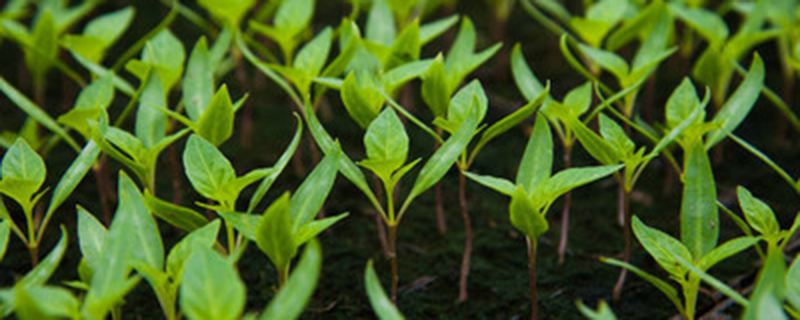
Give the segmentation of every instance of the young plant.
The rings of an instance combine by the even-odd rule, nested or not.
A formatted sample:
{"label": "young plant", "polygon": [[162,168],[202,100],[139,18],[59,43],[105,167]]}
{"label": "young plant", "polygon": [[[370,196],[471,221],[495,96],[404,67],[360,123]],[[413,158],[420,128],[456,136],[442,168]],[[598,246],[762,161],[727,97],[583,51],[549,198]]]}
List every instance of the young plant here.
{"label": "young plant", "polygon": [[550,128],[544,117],[538,116],[532,133],[522,158],[515,182],[510,181],[500,178],[467,173],[468,177],[485,186],[511,197],[509,208],[510,220],[513,226],[525,234],[528,247],[528,259],[531,299],[531,311],[532,319],[538,319],[536,280],[536,257],[538,240],[550,228],[545,216],[557,198],[569,191],[578,187],[610,175],[620,169],[622,165],[578,168],[567,169],[552,175],[553,153],[553,143]]}
{"label": "young plant", "polygon": [[2,179],[0,179],[0,193],[14,200],[19,206],[25,219],[25,231],[15,222],[6,206],[0,200],[0,218],[3,222],[6,242],[8,238],[8,229],[12,230],[27,248],[31,257],[31,262],[34,267],[39,263],[39,247],[48,224],[57,210],[67,199],[81,181],[91,167],[99,153],[99,149],[90,141],[73,162],[61,178],[54,190],[46,210],[36,210],[47,190],[40,190],[45,181],[46,173],[46,166],[41,157],[22,139],[18,138],[14,144],[6,152],[3,158],[1,167]]}

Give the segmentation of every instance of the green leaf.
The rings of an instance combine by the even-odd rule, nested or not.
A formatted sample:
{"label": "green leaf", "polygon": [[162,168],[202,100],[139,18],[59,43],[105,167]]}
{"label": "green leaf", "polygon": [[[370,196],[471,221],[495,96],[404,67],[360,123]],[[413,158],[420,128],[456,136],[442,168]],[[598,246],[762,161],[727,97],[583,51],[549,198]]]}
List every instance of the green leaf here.
{"label": "green leaf", "polygon": [[476,79],[471,82],[458,91],[452,98],[449,105],[447,113],[447,119],[457,127],[463,123],[473,110],[473,104],[477,113],[478,111],[478,121],[480,122],[484,119],[488,109],[488,99],[484,90],[479,80]]}
{"label": "green leaf", "polygon": [[572,168],[561,171],[557,173],[548,180],[544,190],[547,194],[549,199],[553,201],[558,197],[576,188],[603,178],[623,168],[622,164],[615,166],[607,166],[576,168]]}
{"label": "green leaf", "polygon": [[83,208],[79,206],[77,207],[78,219],[78,238],[80,250],[83,257],[91,270],[99,270],[105,240],[106,240],[108,231],[94,216]]}
{"label": "green leaf", "polygon": [[190,55],[186,69],[186,73],[183,79],[183,93],[182,102],[190,119],[196,122],[200,120],[201,116],[209,104],[214,94],[214,81],[213,70],[215,66],[211,62],[211,58],[205,37],[201,37],[195,45]]}
{"label": "green leaf", "polygon": [[766,236],[773,236],[780,232],[780,227],[778,223],[774,212],[768,205],[761,200],[753,196],[748,190],[741,186],[737,186],[737,194],[741,208],[749,225],[758,232]]}
{"label": "green leaf", "polygon": [[140,96],[136,116],[134,133],[136,137],[142,142],[145,147],[149,148],[159,143],[166,135],[168,122],[167,115],[161,110],[168,110],[166,98],[168,90],[163,84],[161,79],[156,72],[150,72],[148,77],[144,79],[145,83]]}
{"label": "green leaf", "polygon": [[590,107],[593,99],[592,84],[590,81],[580,86],[569,91],[565,97],[563,101],[563,105],[568,108],[571,109],[574,115],[579,116],[585,113]]}
{"label": "green leaf", "polygon": [[198,135],[215,146],[219,146],[229,138],[230,138],[233,132],[234,118],[234,110],[227,87],[224,83],[213,97],[197,122],[195,130]]}
{"label": "green leaf", "polygon": [[552,171],[553,157],[553,141],[549,125],[544,117],[538,116],[521,161],[519,167],[516,178],[516,184],[522,186],[525,191],[529,193],[533,192],[539,185],[545,183],[550,176]]}
{"label": "green leaf", "polygon": [[388,56],[384,63],[384,69],[390,69],[402,64],[417,61],[420,56],[421,46],[420,37],[419,20],[414,20],[411,24],[406,26],[394,41]]}
{"label": "green leaf", "polygon": [[167,258],[166,267],[167,275],[173,279],[181,279],[187,260],[195,249],[199,247],[207,248],[211,248],[217,240],[220,225],[220,221],[217,219],[191,232],[187,235],[171,249]]}
{"label": "green leaf", "polygon": [[286,193],[271,204],[259,221],[255,238],[257,246],[269,257],[278,270],[288,270],[289,265],[297,252],[298,248],[294,241],[292,225],[292,218],[290,215],[290,193]]}
{"label": "green leaf", "polygon": [[93,140],[89,140],[81,152],[62,176],[55,188],[46,212],[45,219],[52,215],[61,204],[63,204],[93,166],[100,153],[100,149]]}
{"label": "green leaf", "polygon": [[781,250],[769,250],[764,265],[759,273],[753,292],[750,298],[749,304],[745,310],[742,319],[748,320],[765,319],[789,319],[783,311],[783,303],[785,291],[784,284],[784,280],[786,268],[783,256]]}
{"label": "green leaf", "polygon": [[181,284],[179,297],[181,309],[189,319],[239,319],[244,309],[246,297],[246,290],[244,284],[237,274],[235,267],[231,261],[225,258],[210,248],[196,246],[186,262]]}
{"label": "green leaf", "polygon": [[0,260],[1,262],[6,252],[9,238],[11,229],[11,221],[7,219],[3,219],[0,223]]}
{"label": "green leaf", "polygon": [[706,271],[718,263],[747,249],[759,242],[759,238],[744,236],[730,240],[712,250],[698,261],[697,265],[701,270]]}
{"label": "green leaf", "polygon": [[42,286],[36,286],[32,287],[14,287],[16,316],[21,320],[29,319],[34,320],[49,319],[80,318],[79,311],[79,301],[72,294],[69,290],[60,287]]}
{"label": "green leaf", "polygon": [[378,162],[382,164],[379,168],[372,168],[378,175],[384,179],[391,177],[391,174],[405,163],[407,158],[409,146],[409,139],[402,122],[391,108],[386,108],[369,126],[364,137],[364,143],[368,160],[373,163]]}
{"label": "green leaf", "polygon": [[394,17],[390,8],[386,0],[374,0],[367,17],[365,36],[366,39],[385,46],[391,46],[395,39],[397,32]]}
{"label": "green leaf", "polygon": [[186,174],[193,187],[202,195],[208,198],[218,200],[216,197],[224,192],[223,187],[236,178],[235,172],[231,164],[219,150],[210,143],[198,136],[192,135],[188,140],[183,155],[183,162]]}
{"label": "green leaf", "polygon": [[689,261],[693,261],[689,249],[676,239],[665,233],[656,229],[649,227],[640,221],[638,217],[634,215],[632,223],[632,228],[636,237],[645,249],[656,261],[664,270],[674,277],[682,279],[687,269],[681,267],[675,260],[675,256],[683,257]]}
{"label": "green leaf", "polygon": [[407,207],[412,200],[441,180],[453,165],[458,157],[464,152],[475,133],[478,122],[478,113],[473,108],[473,110],[458,130],[446,140],[425,164],[419,173],[411,190],[403,206]]}
{"label": "green leaf", "polygon": [[38,18],[29,37],[26,42],[30,45],[31,49],[25,50],[25,62],[32,74],[35,82],[39,82],[44,81],[45,74],[52,65],[52,61],[56,60],[58,52],[58,30],[51,10],[44,9],[42,13]]}
{"label": "green leaf", "polygon": [[303,126],[303,122],[296,113],[297,123],[297,127],[295,135],[287,148],[277,161],[269,175],[264,178],[257,188],[249,203],[247,212],[252,213],[258,204],[269,190],[274,182],[287,165],[294,154],[300,142],[302,136]]}
{"label": "green leaf", "polygon": [[709,149],[726,137],[727,132],[733,132],[744,120],[757,101],[764,83],[765,72],[763,62],[757,53],[754,58],[749,71],[740,85],[733,93],[721,108],[712,121],[719,121],[723,123],[721,127],[709,133],[706,140],[706,148]]}
{"label": "green leaf", "polygon": [[350,215],[347,213],[343,213],[338,215],[322,219],[314,220],[301,226],[294,234],[294,242],[296,246],[300,246],[313,239],[319,234],[329,228],[334,224]]}
{"label": "green leaf", "polygon": [[514,192],[509,206],[510,220],[513,226],[519,230],[533,241],[535,241],[549,229],[549,225],[543,215],[534,204],[530,197],[519,184]]}
{"label": "green leaf", "polygon": [[436,57],[430,65],[427,71],[422,77],[422,81],[421,94],[424,101],[435,117],[443,117],[445,114],[449,105],[451,91],[449,87],[447,75],[444,62],[440,55]]}
{"label": "green leaf", "polygon": [[703,8],[697,8],[689,9],[679,5],[671,5],[668,6],[673,13],[691,27],[699,32],[701,36],[705,37],[713,45],[718,45],[725,41],[729,35],[729,30],[727,26],[720,16],[713,12]]}
{"label": "green leaf", "polygon": [[262,216],[253,214],[244,214],[236,212],[231,212],[217,211],[218,214],[223,217],[226,223],[232,225],[234,228],[248,239],[254,241],[256,240],[256,235],[258,232],[258,226]]}
{"label": "green leaf", "polygon": [[516,187],[512,182],[505,179],[490,176],[480,175],[469,172],[464,172],[464,175],[474,181],[496,191],[508,196],[512,196],[515,191]]}
{"label": "green leaf", "polygon": [[577,303],[578,308],[583,315],[588,319],[595,320],[615,320],[617,319],[613,312],[607,304],[606,302],[601,300],[598,305],[598,309],[595,311],[583,304],[583,302],[579,300]]}
{"label": "green leaf", "polygon": [[693,258],[688,261],[699,259],[716,247],[719,233],[719,218],[716,203],[716,187],[710,162],[705,149],[700,141],[694,141],[686,152],[684,168],[684,185],[681,209],[681,240],[690,249]]}
{"label": "green leaf", "polygon": [[331,47],[333,30],[329,27],[327,27],[323,30],[299,51],[295,60],[294,59],[293,67],[305,71],[309,76],[314,77],[318,76],[322,70],[328,57]]}
{"label": "green leaf", "polygon": [[393,92],[406,83],[416,78],[422,77],[430,67],[432,60],[430,59],[422,59],[424,60],[413,61],[393,68],[382,75],[381,82],[386,92]]}
{"label": "green leaf", "polygon": [[131,258],[135,261],[140,261],[156,269],[163,269],[164,250],[160,234],[155,220],[146,205],[143,197],[137,186],[129,179],[125,175],[121,175],[119,185],[119,208],[116,216],[123,215],[119,212],[126,212],[124,215],[124,223],[127,240],[126,245],[136,249],[132,251]]}
{"label": "green leaf", "polygon": [[307,223],[314,219],[321,209],[334,184],[338,171],[341,155],[341,151],[326,155],[297,189],[291,200],[290,210],[291,224],[290,232],[294,232]]}
{"label": "green leaf", "polygon": [[0,90],[20,109],[37,122],[63,139],[75,150],[80,150],[80,146],[75,141],[58,123],[39,107],[15,88],[2,77],[0,77]]}
{"label": "green leaf", "polygon": [[623,79],[627,77],[630,71],[627,63],[621,57],[614,53],[591,47],[583,44],[579,44],[580,49],[592,60],[596,62],[599,66],[615,75],[619,79]]}
{"label": "green leaf", "polygon": [[478,142],[473,149],[471,157],[473,157],[489,142],[498,136],[517,126],[539,110],[548,96],[549,92],[549,84],[548,87],[543,91],[534,99],[529,101],[528,103],[512,113],[493,124],[483,132]]}
{"label": "green leaf", "polygon": [[237,29],[242,19],[252,8],[255,4],[255,0],[199,0],[198,3],[211,13],[215,18],[226,24],[231,25]]}
{"label": "green leaf", "polygon": [[786,299],[796,310],[800,310],[800,259],[797,257],[795,257],[794,261],[789,268],[788,272],[786,274],[785,279]]}
{"label": "green leaf", "polygon": [[293,37],[308,27],[314,12],[315,4],[315,0],[287,0],[282,1],[275,14],[274,23],[275,27],[279,29],[289,37]]}
{"label": "green leaf", "polygon": [[367,128],[370,124],[378,115],[384,104],[384,98],[371,75],[366,73],[360,73],[358,77],[355,72],[351,72],[345,79],[340,92],[342,101],[351,118],[357,122],[363,128]]}
{"label": "green leaf", "polygon": [[100,39],[106,48],[115,43],[129,26],[135,14],[135,9],[129,6],[123,9],[104,14],[97,17],[87,24],[83,31],[84,35]]}
{"label": "green leaf", "polygon": [[680,313],[683,313],[683,305],[678,295],[677,290],[666,282],[636,267],[625,262],[610,258],[601,257],[600,260],[605,263],[624,268],[630,271],[651,284],[661,291],[673,304]]}
{"label": "green leaf", "polygon": [[424,45],[430,42],[434,39],[438,37],[448,30],[458,22],[459,18],[457,15],[452,15],[452,16],[445,18],[440,19],[420,26],[419,33],[420,44]]}
{"label": "green leaf", "polygon": [[41,157],[33,150],[29,146],[22,138],[18,138],[12,146],[8,149],[3,157],[1,168],[2,178],[0,181],[0,191],[15,200],[27,210],[31,209],[33,204],[31,202],[33,197],[43,184],[46,176],[46,169],[45,164]]}
{"label": "green leaf", "polygon": [[366,289],[373,310],[380,320],[401,320],[405,318],[388,297],[383,288],[377,275],[374,270],[372,261],[370,260],[367,265],[364,276]]}
{"label": "green leaf", "polygon": [[152,195],[148,189],[144,195],[144,200],[147,207],[155,216],[180,229],[189,232],[191,232],[202,227],[208,223],[208,220],[202,215],[191,209],[174,204],[160,199]]}
{"label": "green leaf", "polygon": [[616,164],[621,160],[622,156],[611,143],[607,141],[590,129],[574,115],[570,115],[568,114],[563,117],[559,116],[574,133],[581,145],[591,156],[604,165],[612,165]]}
{"label": "green leaf", "polygon": [[[666,120],[668,128],[674,128],[690,116],[690,115],[700,104],[695,88],[691,80],[687,76],[676,89],[672,93],[667,101],[666,110]],[[695,122],[701,123],[704,117],[702,117]]]}
{"label": "green leaf", "polygon": [[599,125],[601,134],[606,141],[613,145],[620,154],[632,154],[636,146],[632,140],[627,135],[624,130],[614,120],[603,114],[600,114],[599,119]]}
{"label": "green leaf", "polygon": [[286,320],[295,319],[299,317],[308,303],[312,296],[318,281],[321,270],[322,262],[322,254],[320,246],[317,241],[312,241],[307,245],[299,262],[285,284],[273,299],[259,318],[261,320]]}
{"label": "green leaf", "polygon": [[513,76],[517,87],[522,94],[528,101],[532,101],[542,94],[545,90],[544,86],[532,72],[522,52],[520,44],[516,44],[512,50],[511,59],[511,67]]}
{"label": "green leaf", "polygon": [[169,91],[182,76],[185,58],[185,50],[180,40],[171,33],[168,29],[165,29],[147,42],[147,44],[143,50],[141,58],[142,62],[153,64],[155,73],[159,76],[165,92]]}

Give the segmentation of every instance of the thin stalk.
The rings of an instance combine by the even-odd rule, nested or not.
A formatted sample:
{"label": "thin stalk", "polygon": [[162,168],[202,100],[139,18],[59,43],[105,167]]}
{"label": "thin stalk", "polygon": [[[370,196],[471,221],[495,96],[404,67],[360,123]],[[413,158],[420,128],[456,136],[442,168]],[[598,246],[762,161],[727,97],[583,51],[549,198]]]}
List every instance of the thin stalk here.
{"label": "thin stalk", "polygon": [[683,293],[685,301],[685,313],[684,317],[688,320],[695,320],[696,307],[700,283],[700,279],[697,275],[690,273],[689,276],[688,283],[683,284]]}
{"label": "thin stalk", "polygon": [[537,294],[536,273],[536,260],[537,244],[536,240],[533,240],[526,236],[526,241],[528,248],[528,262],[529,280],[531,299],[531,320],[538,320],[538,298]]}
{"label": "thin stalk", "polygon": [[[572,192],[567,192],[564,197],[562,212],[560,243],[559,241],[558,253],[559,257],[558,262],[559,264],[563,263],[566,253],[568,245],[569,220],[572,198]],[[571,158],[572,144],[564,144],[564,170],[571,168]]]}
{"label": "thin stalk", "polygon": [[[244,148],[249,148],[252,144],[253,120],[253,99],[247,99],[244,103],[241,120],[240,119],[241,131],[240,142]],[[232,56],[235,62],[235,75],[241,87],[247,91],[250,87],[241,52],[236,46],[232,46],[231,51]]]}
{"label": "thin stalk", "polygon": [[278,273],[278,278],[279,288],[283,288],[289,277],[290,273],[290,267],[287,263],[287,265],[279,268]]}
{"label": "thin stalk", "polygon": [[396,247],[396,240],[397,224],[388,224],[389,246],[389,259],[391,267],[391,299],[396,306],[397,302],[398,280],[397,252]]}
{"label": "thin stalk", "polygon": [[[438,232],[443,235],[447,233],[446,217],[445,217],[443,193],[442,188],[442,182],[438,181],[434,187],[435,199],[435,211],[437,223]],[[434,141],[434,151],[438,150],[441,145],[438,141]],[[441,128],[437,127],[436,132],[440,137],[443,133]]]}
{"label": "thin stalk", "polygon": [[[386,228],[384,224],[385,222],[386,224],[385,217],[377,211],[374,214],[375,218],[376,228],[381,246],[385,256],[388,260],[390,253],[387,237]],[[381,182],[377,175],[373,174],[372,176],[375,189],[376,197],[379,199],[383,197],[383,191]],[[379,202],[378,205],[382,205]]]}
{"label": "thin stalk", "polygon": [[182,201],[183,197],[183,192],[181,180],[181,173],[183,172],[179,155],[178,156],[177,146],[173,145],[168,148],[168,160],[172,169],[172,189],[173,187],[172,203],[176,205],[180,205]]}
{"label": "thin stalk", "polygon": [[[622,199],[620,200],[621,212],[624,217],[624,235],[625,241],[623,255],[623,260],[625,263],[629,263],[632,243],[631,234],[631,217],[629,204],[631,191],[624,187],[624,177],[620,184],[620,188]],[[627,274],[627,268],[622,268],[620,275],[614,289],[612,297],[613,301],[618,301],[622,293]]]}
{"label": "thin stalk", "polygon": [[109,178],[107,162],[107,154],[102,154],[96,165],[92,168],[98,190],[98,194],[105,225],[110,225],[111,219],[111,201],[113,197],[113,189]]}
{"label": "thin stalk", "polygon": [[26,218],[27,228],[27,236],[28,250],[31,257],[32,267],[36,267],[39,261],[38,256],[38,243],[36,243],[36,232],[33,219],[33,214],[31,208],[28,206],[23,206],[24,214]]}
{"label": "thin stalk", "polygon": [[472,229],[466,193],[466,178],[463,170],[459,170],[459,202],[465,230],[465,244],[460,273],[458,302],[465,302],[468,297],[468,291],[467,282],[470,270],[470,263],[472,251]]}
{"label": "thin stalk", "polygon": [[226,232],[228,244],[228,250],[229,254],[234,252],[236,243],[234,234],[234,230],[233,226],[229,223],[226,223]]}

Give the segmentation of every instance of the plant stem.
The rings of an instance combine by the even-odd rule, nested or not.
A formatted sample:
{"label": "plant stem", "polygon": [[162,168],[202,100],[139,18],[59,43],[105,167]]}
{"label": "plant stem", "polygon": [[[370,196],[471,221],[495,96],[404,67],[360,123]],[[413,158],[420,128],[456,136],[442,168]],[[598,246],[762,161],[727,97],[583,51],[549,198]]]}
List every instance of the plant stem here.
{"label": "plant stem", "polygon": [[[621,206],[622,204],[621,211],[624,217],[624,226],[623,224],[625,242],[622,260],[627,264],[629,261],[632,242],[631,235],[631,217],[629,205],[630,195],[630,191],[624,187],[624,177],[620,184],[622,193]],[[627,268],[622,268],[620,275],[614,289],[612,297],[613,301],[618,301],[622,293],[627,274]]]}
{"label": "plant stem", "polygon": [[28,248],[29,253],[31,257],[31,263],[33,268],[34,268],[38,265],[39,261],[38,248],[38,244],[36,243],[30,243],[30,245]]}
{"label": "plant stem", "polygon": [[[572,192],[567,192],[564,197],[562,212],[561,228],[560,243],[559,241],[558,254],[559,256],[558,261],[559,265],[564,262],[564,258],[567,250],[569,227],[569,217],[571,208],[572,196]],[[572,144],[564,144],[564,170],[571,168],[571,156]]]}
{"label": "plant stem", "polygon": [[100,203],[105,225],[110,225],[111,219],[111,204],[114,192],[109,178],[107,162],[107,154],[102,154],[96,165],[92,168],[94,173]]}
{"label": "plant stem", "polygon": [[[435,212],[436,216],[437,226],[439,233],[443,235],[447,233],[447,227],[445,214],[444,207],[444,203],[442,187],[442,182],[438,181],[434,187],[435,199]],[[443,133],[441,128],[437,127],[436,130],[437,135],[442,136]],[[435,142],[434,151],[438,149],[441,145],[439,142]]]}
{"label": "plant stem", "polygon": [[278,278],[279,288],[283,288],[283,287],[286,283],[289,277],[290,273],[290,267],[288,263],[286,264],[288,265],[281,267],[278,268]]}
{"label": "plant stem", "polygon": [[[247,99],[244,103],[240,124],[241,126],[241,131],[240,142],[246,149],[252,146],[253,106],[253,99]],[[232,56],[235,61],[235,75],[240,85],[245,91],[250,88],[247,75],[242,57],[242,55],[237,46],[233,46],[231,50]]]}
{"label": "plant stem", "polygon": [[696,306],[697,300],[700,284],[701,279],[697,276],[690,273],[689,275],[688,282],[683,284],[683,291],[685,302],[685,313],[684,317],[688,320],[695,320]]}
{"label": "plant stem", "polygon": [[536,240],[531,239],[526,236],[526,240],[528,248],[528,259],[529,279],[530,283],[531,303],[531,320],[538,320],[538,301],[536,279],[536,260],[537,244]]}
{"label": "plant stem", "polygon": [[459,202],[465,230],[465,244],[461,267],[460,273],[458,302],[463,302],[467,300],[468,294],[467,282],[470,270],[470,263],[472,251],[472,228],[469,213],[468,203],[466,195],[466,178],[463,171],[459,170]]}
{"label": "plant stem", "polygon": [[397,302],[398,280],[397,252],[396,247],[396,237],[397,225],[393,224],[388,226],[389,244],[389,257],[391,268],[391,299],[396,306]]}

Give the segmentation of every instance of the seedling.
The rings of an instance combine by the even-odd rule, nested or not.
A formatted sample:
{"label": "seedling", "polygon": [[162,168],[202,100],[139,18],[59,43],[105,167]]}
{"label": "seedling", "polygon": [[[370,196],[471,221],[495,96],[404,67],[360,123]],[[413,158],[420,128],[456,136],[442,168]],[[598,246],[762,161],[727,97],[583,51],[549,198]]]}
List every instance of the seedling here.
{"label": "seedling", "polygon": [[553,143],[549,125],[543,116],[536,117],[536,123],[522,158],[515,182],[499,178],[466,173],[468,177],[483,185],[510,197],[509,214],[512,225],[526,235],[526,242],[528,246],[528,259],[531,299],[531,311],[532,319],[538,319],[538,308],[536,284],[536,256],[538,239],[549,229],[549,225],[545,217],[550,207],[557,198],[571,190],[610,175],[620,169],[622,165],[576,168],[567,169],[552,175],[553,151]]}

